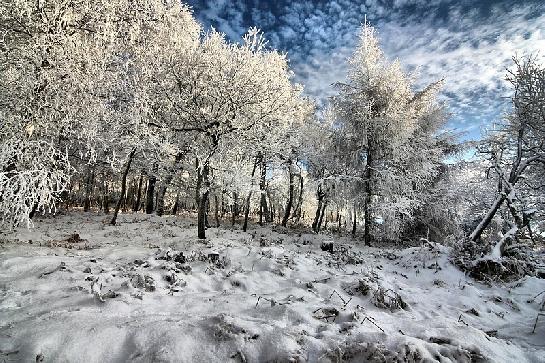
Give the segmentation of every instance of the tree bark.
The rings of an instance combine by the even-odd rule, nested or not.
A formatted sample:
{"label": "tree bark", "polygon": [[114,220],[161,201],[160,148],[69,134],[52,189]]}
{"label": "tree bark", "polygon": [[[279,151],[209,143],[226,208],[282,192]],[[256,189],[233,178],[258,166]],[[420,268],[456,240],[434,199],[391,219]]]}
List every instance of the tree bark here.
{"label": "tree bark", "polygon": [[364,210],[364,243],[367,247],[371,245],[371,232],[373,220],[371,211],[372,195],[373,191],[372,188],[372,180],[373,175],[372,171],[373,165],[373,152],[370,148],[367,153],[367,157],[365,173],[365,187]]}
{"label": "tree bark", "polygon": [[155,187],[157,179],[155,175],[151,175],[149,176],[148,177],[148,185],[146,193],[146,214],[152,214],[154,209],[154,203]]}
{"label": "tree bark", "polygon": [[320,231],[323,220],[325,213],[325,211],[327,207],[327,201],[326,201],[322,204],[322,208],[319,219],[317,229],[318,233]]}
{"label": "tree bark", "polygon": [[262,154],[260,154],[261,173],[260,184],[260,211],[259,224],[263,226],[263,218],[267,223],[271,223],[271,217],[267,203],[266,186],[266,163]]}
{"label": "tree bark", "polygon": [[215,214],[216,228],[219,228],[220,226],[219,209],[219,199],[217,195],[217,193],[214,194],[215,210]]}
{"label": "tree bark", "polygon": [[232,216],[232,225],[234,226],[236,218],[237,217],[239,213],[238,202],[238,194],[235,192],[233,192],[233,197]]}
{"label": "tree bark", "polygon": [[109,194],[108,182],[105,181],[104,183],[103,192],[103,199],[102,203],[103,207],[103,210],[105,214],[109,214],[110,201]]}
{"label": "tree bark", "polygon": [[294,174],[292,168],[292,162],[293,161],[289,160],[288,168],[289,176],[289,192],[287,204],[284,215],[281,225],[285,228],[287,226],[287,222],[291,213],[292,206],[293,202],[294,186]]}
{"label": "tree bark", "polygon": [[117,217],[123,201],[126,191],[126,184],[127,176],[129,172],[132,161],[136,152],[136,148],[131,151],[131,152],[128,159],[127,164],[122,177],[122,185],[121,194],[118,200],[116,207],[114,211],[114,214],[110,223],[111,225],[115,225],[116,223]]}
{"label": "tree bark", "polygon": [[94,181],[94,169],[90,169],[88,173],[86,182],[85,191],[84,208],[84,212],[90,212],[92,193]]}
{"label": "tree bark", "polygon": [[175,200],[171,214],[173,215],[177,215],[178,210],[179,206],[179,194],[176,194],[176,196]]}
{"label": "tree bark", "polygon": [[141,204],[141,198],[143,182],[143,175],[141,174],[139,178],[139,179],[136,198],[135,202],[133,206],[133,212],[137,212],[140,210]]}
{"label": "tree bark", "polygon": [[[252,188],[250,188],[250,190],[246,199],[245,207],[245,211],[243,227],[243,231],[246,232],[247,230],[249,213],[250,209],[250,204],[252,193]],[[251,176],[252,179],[251,184],[253,188],[253,180],[257,166],[258,162],[257,158],[254,164]]]}
{"label": "tree bark", "polygon": [[303,196],[304,184],[304,180],[301,172],[299,175],[299,183],[300,181],[299,190],[299,195],[297,205],[295,211],[295,222],[298,224],[301,218],[302,208]]}
{"label": "tree bark", "polygon": [[489,209],[485,216],[474,230],[469,236],[469,240],[473,241],[477,241],[480,237],[482,233],[487,227],[490,223],[497,212],[505,200],[505,195],[501,193]]}
{"label": "tree bark", "polygon": [[352,234],[354,236],[355,236],[357,229],[357,213],[356,204],[354,204],[353,217]]}
{"label": "tree bark", "polygon": [[209,168],[208,161],[205,161],[204,166],[203,164],[202,169],[198,170],[199,175],[198,179],[200,179],[201,183],[199,192],[198,215],[198,239],[206,239],[206,212],[210,190],[209,175]]}
{"label": "tree bark", "polygon": [[318,224],[320,217],[320,216],[322,209],[323,200],[325,196],[325,193],[323,193],[321,185],[319,185],[317,191],[317,198],[318,204],[314,220],[312,226],[312,230],[317,233],[318,231]]}

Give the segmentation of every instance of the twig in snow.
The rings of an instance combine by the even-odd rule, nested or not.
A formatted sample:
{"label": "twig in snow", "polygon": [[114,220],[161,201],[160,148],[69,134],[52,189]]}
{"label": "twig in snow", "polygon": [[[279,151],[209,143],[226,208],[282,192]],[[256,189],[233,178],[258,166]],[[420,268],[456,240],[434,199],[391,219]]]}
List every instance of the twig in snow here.
{"label": "twig in snow", "polygon": [[[545,316],[545,312],[541,312],[544,310],[545,310],[545,298],[544,298],[540,308],[536,316],[532,333],[535,333],[539,317],[540,316]],[[534,297],[534,299],[541,294],[545,291],[544,291]]]}
{"label": "twig in snow", "polygon": [[[255,307],[256,309],[261,299],[265,300],[270,302],[271,306],[273,306],[277,305],[277,303],[274,299],[270,299],[262,296],[258,296]],[[256,294],[252,294],[251,296],[257,296]]]}
{"label": "twig in snow", "polygon": [[462,318],[462,314],[460,314],[458,321],[459,322],[463,323],[464,325],[469,326]]}
{"label": "twig in snow", "polygon": [[532,298],[528,300],[527,299],[527,303],[531,303],[535,301],[536,298],[542,294],[544,294],[545,292],[545,290],[541,292],[536,295]]}
{"label": "twig in snow", "polygon": [[50,271],[40,274],[39,278],[41,278],[45,276],[53,273],[60,270],[65,270],[66,268],[65,262],[61,262],[59,266],[58,266],[54,269]]}
{"label": "twig in snow", "polygon": [[342,300],[343,304],[343,305],[342,309],[346,308],[346,307],[348,304],[352,299],[351,297],[347,302],[336,290],[333,290],[333,291],[329,297],[329,300],[335,294]]}

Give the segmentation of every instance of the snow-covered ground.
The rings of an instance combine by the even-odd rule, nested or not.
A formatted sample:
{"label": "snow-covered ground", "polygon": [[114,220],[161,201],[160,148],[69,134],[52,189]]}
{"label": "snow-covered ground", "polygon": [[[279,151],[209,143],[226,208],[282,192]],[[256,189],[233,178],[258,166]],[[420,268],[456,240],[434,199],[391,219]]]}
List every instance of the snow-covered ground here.
{"label": "snow-covered ground", "polygon": [[[532,298],[545,289],[545,280],[529,277],[512,284],[490,287],[471,280],[449,263],[446,247],[401,249],[367,248],[334,236],[275,232],[268,228],[255,228],[246,233],[226,228],[209,229],[206,244],[196,239],[196,230],[190,219],[127,214],[120,216],[118,226],[108,226],[105,217],[91,214],[72,214],[38,221],[34,229],[0,235],[0,361],[89,362],[181,362],[354,361],[436,361],[545,362],[545,315],[532,334],[533,326],[544,295]],[[323,241],[334,241],[334,254],[320,249]],[[69,236],[76,232],[84,241]]]}

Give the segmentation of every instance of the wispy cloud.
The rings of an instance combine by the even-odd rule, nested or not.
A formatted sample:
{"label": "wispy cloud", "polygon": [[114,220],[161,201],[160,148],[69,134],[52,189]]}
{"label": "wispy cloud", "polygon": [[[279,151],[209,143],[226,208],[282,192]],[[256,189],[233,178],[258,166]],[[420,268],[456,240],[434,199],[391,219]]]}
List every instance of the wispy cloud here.
{"label": "wispy cloud", "polygon": [[450,126],[467,131],[470,138],[478,138],[481,128],[501,116],[508,104],[509,88],[504,80],[505,69],[511,65],[511,56],[526,55],[542,50],[541,57],[545,56],[545,4],[540,1],[516,1],[384,0],[289,1],[272,3],[253,0],[241,1],[214,0],[205,2],[199,1],[194,2],[196,16],[207,25],[213,25],[236,41],[249,26],[257,25],[265,31],[272,46],[287,51],[298,82],[304,84],[308,94],[323,102],[333,91],[331,84],[344,79],[346,75],[346,58],[352,53],[357,37],[357,31],[365,16],[376,27],[386,54],[392,58],[399,58],[408,71],[419,71],[420,86],[438,79],[445,79],[445,87],[442,98],[447,104],[452,115]]}

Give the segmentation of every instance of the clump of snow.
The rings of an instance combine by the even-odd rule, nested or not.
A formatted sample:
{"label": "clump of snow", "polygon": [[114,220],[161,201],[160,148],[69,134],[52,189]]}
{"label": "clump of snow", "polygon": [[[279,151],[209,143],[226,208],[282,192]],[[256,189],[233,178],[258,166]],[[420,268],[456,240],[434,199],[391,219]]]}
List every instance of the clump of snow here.
{"label": "clump of snow", "polygon": [[[212,228],[207,231],[209,238],[205,243],[194,238],[196,231],[187,221],[173,217],[121,215],[117,227],[103,223],[104,217],[87,214],[74,214],[36,222],[34,231],[20,230],[2,236],[0,246],[0,358],[7,361],[78,361],[99,362],[122,361],[227,361],[252,362],[273,361],[326,362],[349,361],[503,361],[532,362],[545,361],[545,320],[532,332],[542,300],[532,298],[545,288],[545,280],[527,276],[514,283],[488,286],[468,278],[448,261],[450,249],[445,247],[396,249],[363,247],[346,238],[308,234],[283,234],[267,228],[250,229],[248,233]],[[334,241],[334,252],[319,248],[324,241]],[[64,240],[76,234],[78,238],[64,244],[50,243]]]}

